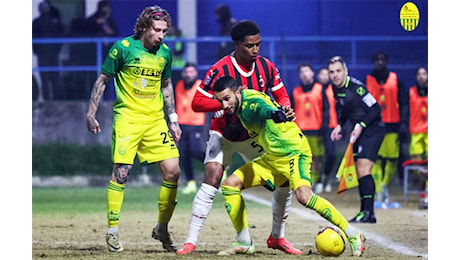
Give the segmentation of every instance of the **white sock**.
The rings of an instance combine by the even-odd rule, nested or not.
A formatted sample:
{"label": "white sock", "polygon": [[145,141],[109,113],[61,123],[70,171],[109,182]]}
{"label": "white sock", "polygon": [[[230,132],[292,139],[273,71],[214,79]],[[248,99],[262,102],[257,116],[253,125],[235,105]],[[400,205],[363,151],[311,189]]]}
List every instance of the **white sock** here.
{"label": "white sock", "polygon": [[117,233],[118,231],[118,227],[112,227],[108,228],[108,229],[107,233],[110,234]]}
{"label": "white sock", "polygon": [[247,226],[246,228],[239,232],[237,234],[236,240],[241,243],[245,245],[249,245],[252,244],[252,241],[250,236],[249,229]]}
{"label": "white sock", "polygon": [[203,182],[195,197],[192,206],[192,214],[190,222],[189,233],[185,243],[191,243],[196,245],[198,238],[199,233],[204,223],[212,208],[213,199],[217,191],[218,190],[214,187]]}
{"label": "white sock", "polygon": [[272,205],[273,220],[272,221],[272,236],[276,239],[283,238],[285,234],[285,228],[286,222],[292,202],[293,193],[290,187],[279,187],[273,192]]}

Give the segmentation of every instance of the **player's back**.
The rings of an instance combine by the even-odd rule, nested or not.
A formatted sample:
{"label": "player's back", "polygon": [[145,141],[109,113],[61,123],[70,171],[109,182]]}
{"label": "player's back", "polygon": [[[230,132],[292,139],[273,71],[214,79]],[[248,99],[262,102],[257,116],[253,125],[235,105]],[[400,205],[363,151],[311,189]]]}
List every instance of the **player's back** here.
{"label": "player's back", "polygon": [[297,152],[305,152],[310,151],[310,148],[307,139],[295,122],[275,123],[271,118],[271,112],[275,110],[281,109],[281,106],[264,93],[252,90],[242,90],[241,106],[241,110],[238,115],[249,134],[258,144],[262,146],[267,153],[282,156]]}

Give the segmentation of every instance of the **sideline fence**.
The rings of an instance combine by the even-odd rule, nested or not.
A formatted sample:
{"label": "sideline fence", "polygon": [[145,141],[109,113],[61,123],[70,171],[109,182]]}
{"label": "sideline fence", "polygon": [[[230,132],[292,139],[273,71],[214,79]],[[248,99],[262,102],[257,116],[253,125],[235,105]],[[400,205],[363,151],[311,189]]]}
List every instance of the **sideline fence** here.
{"label": "sideline fence", "polygon": [[[389,52],[391,69],[403,71],[403,77],[409,78],[404,71],[409,70],[414,70],[421,65],[427,65],[428,57],[428,36],[422,36],[268,36],[262,38],[263,44],[260,54],[267,57],[277,65],[283,75],[283,80],[288,82],[288,86],[298,83],[297,67],[300,62],[305,61],[310,63],[316,68],[324,67],[328,58],[340,54],[347,62],[349,70],[355,70],[358,75],[362,75],[365,71],[369,72],[374,68],[369,58],[375,50],[383,50]],[[60,43],[64,45],[83,44],[95,44],[95,60],[92,64],[78,66],[62,64],[58,66],[32,66],[32,73],[36,75],[42,72],[90,72],[99,73],[105,57],[103,53],[104,44],[111,44],[123,37],[102,38],[32,38],[32,44],[53,44]],[[193,46],[196,45],[196,53],[198,70],[203,71],[207,70],[216,60],[213,56],[213,48],[217,49],[219,43],[229,41],[228,37],[200,37],[196,38],[172,38],[163,40],[169,46],[173,46],[177,41],[185,44],[184,57],[189,57],[188,52],[193,51]],[[39,87],[38,100],[44,100],[40,83]],[[175,72],[182,68],[173,68]],[[414,73],[411,78],[416,78]]]}

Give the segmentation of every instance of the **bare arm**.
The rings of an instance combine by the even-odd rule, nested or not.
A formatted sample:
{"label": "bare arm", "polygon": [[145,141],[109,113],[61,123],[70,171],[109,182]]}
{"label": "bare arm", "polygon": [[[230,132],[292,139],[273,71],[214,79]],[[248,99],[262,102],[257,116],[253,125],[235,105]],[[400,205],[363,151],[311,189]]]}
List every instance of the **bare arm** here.
{"label": "bare arm", "polygon": [[167,115],[175,113],[175,103],[174,92],[171,79],[169,78],[170,79],[162,80],[161,85],[161,90],[163,95],[164,101],[164,110]]}
{"label": "bare arm", "polygon": [[181,130],[177,121],[178,120],[177,115],[175,109],[175,102],[174,91],[170,77],[169,79],[163,80],[162,79],[161,86],[161,90],[163,95],[164,101],[164,110],[165,112],[168,116],[171,134],[172,134],[174,139],[176,142],[180,140],[181,134]]}
{"label": "bare arm", "polygon": [[105,90],[108,82],[110,79],[110,77],[102,73],[101,73],[93,85],[93,86],[89,102],[88,109],[86,117],[87,117],[87,124],[88,130],[94,134],[101,131],[99,124],[95,117],[100,101]]}

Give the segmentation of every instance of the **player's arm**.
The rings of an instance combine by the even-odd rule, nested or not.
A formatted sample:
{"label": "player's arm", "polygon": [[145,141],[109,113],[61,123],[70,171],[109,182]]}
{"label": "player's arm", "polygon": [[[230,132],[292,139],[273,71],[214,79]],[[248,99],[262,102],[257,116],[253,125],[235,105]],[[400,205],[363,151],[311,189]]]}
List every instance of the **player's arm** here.
{"label": "player's arm", "polygon": [[[285,115],[284,109],[277,104],[273,104],[271,105],[266,102],[262,99],[254,99],[251,103],[246,105],[248,108],[244,114],[244,117],[250,122],[262,120],[272,119],[276,123],[281,123],[291,121],[293,120]],[[275,107],[271,106],[274,105]]]}
{"label": "player's arm", "polygon": [[168,115],[170,130],[173,137],[176,142],[180,139],[181,135],[181,131],[180,127],[178,123],[178,117],[175,110],[175,105],[174,90],[172,84],[171,78],[167,78],[169,79],[162,79],[161,84],[161,90],[163,95],[164,101],[164,110],[166,114],[167,115]]}
{"label": "player's arm", "polygon": [[100,101],[108,83],[111,78],[103,73],[100,74],[94,83],[90,97],[87,114],[87,126],[88,130],[94,134],[101,131],[99,123],[95,117]]}
{"label": "player's arm", "polygon": [[218,111],[222,109],[219,103],[216,99],[214,99],[213,95],[208,92],[204,91],[203,88],[199,87],[195,93],[195,94],[193,98],[191,106],[193,111],[198,112],[214,112]]}
{"label": "player's arm", "polygon": [[272,62],[271,65],[271,77],[272,81],[268,85],[269,90],[274,99],[281,105],[284,111],[285,115],[293,121],[296,119],[294,110],[292,107],[291,103],[291,99],[288,94],[284,84],[282,81],[280,76],[278,70]]}
{"label": "player's arm", "polygon": [[274,77],[273,82],[273,86],[268,86],[272,96],[282,107],[286,107],[287,106],[291,107],[291,101],[284,84],[281,79],[276,68],[273,71]]}
{"label": "player's arm", "polygon": [[220,76],[218,68],[210,68],[207,72],[204,78],[196,92],[193,98],[191,106],[193,111],[198,112],[212,112],[221,111],[222,109],[218,101],[214,97],[212,89],[212,86],[215,80]]}
{"label": "player's arm", "polygon": [[335,90],[334,91],[334,98],[336,102],[336,107],[337,119],[338,123],[336,127],[332,130],[330,137],[332,141],[336,141],[341,139],[342,137],[342,126],[343,124],[344,126],[348,119],[344,113],[343,112],[343,107],[341,103],[336,101],[338,101],[338,96]]}

